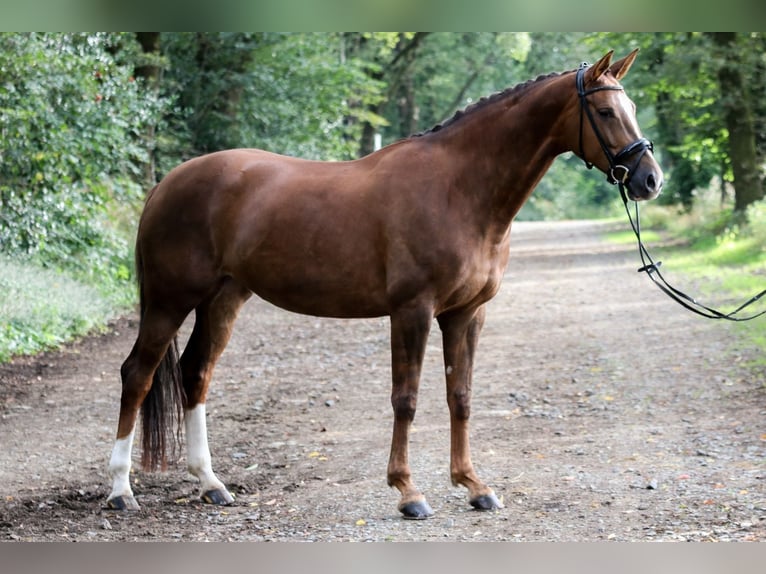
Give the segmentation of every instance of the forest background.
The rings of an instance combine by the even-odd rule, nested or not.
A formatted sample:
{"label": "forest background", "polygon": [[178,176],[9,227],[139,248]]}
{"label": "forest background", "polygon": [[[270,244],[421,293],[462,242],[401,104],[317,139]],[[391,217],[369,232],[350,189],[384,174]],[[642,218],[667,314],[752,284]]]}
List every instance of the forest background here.
{"label": "forest background", "polygon": [[[644,227],[657,231],[656,240],[673,238],[684,274],[705,277],[709,293],[735,295],[762,288],[766,257],[766,205],[763,200],[766,159],[766,36],[762,33],[235,33],[147,33],[0,33],[0,361],[48,348],[107,324],[135,304],[132,242],[145,193],[175,165],[197,155],[225,148],[254,147],[312,159],[341,160],[363,156],[378,147],[432,127],[478,99],[544,73],[573,69],[582,61],[594,61],[610,48],[620,56],[637,47],[642,50],[625,84],[639,111],[639,120],[668,178],[663,196],[645,214]],[[586,171],[575,156],[559,157],[524,209],[519,219],[603,218],[620,216],[620,196],[598,173]],[[749,333],[766,341],[766,328],[758,326]]]}

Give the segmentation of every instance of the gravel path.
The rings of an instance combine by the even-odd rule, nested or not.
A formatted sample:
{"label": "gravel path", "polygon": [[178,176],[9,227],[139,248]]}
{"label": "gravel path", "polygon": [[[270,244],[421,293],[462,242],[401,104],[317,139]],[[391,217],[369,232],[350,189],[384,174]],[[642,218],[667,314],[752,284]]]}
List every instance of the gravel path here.
{"label": "gravel path", "polygon": [[698,318],[670,301],[634,270],[639,266],[634,246],[612,246],[600,238],[610,225],[594,222],[516,223],[509,267],[502,291],[491,303],[476,361],[472,424],[473,460],[481,476],[503,497],[506,509],[491,514],[471,511],[464,491],[450,486],[448,467],[448,417],[442,379],[441,339],[435,324],[429,344],[411,446],[413,475],[437,514],[430,521],[402,521],[396,509],[398,495],[385,484],[391,424],[388,319],[340,321],[289,314],[256,299],[247,304],[217,371],[208,400],[210,437],[215,470],[238,497],[233,507],[211,507],[198,502],[195,485],[184,471],[184,461],[165,474],[133,474],[140,512],[118,513],[102,508],[108,491],[106,467],[116,423],[119,397],[119,367],[136,334],[135,318],[121,319],[109,335],[86,339],[58,353],[19,359],[0,368],[0,540],[340,540],[369,541],[460,540],[594,541],[599,540],[766,540],[766,372],[746,366],[762,350],[739,348],[734,326]]}

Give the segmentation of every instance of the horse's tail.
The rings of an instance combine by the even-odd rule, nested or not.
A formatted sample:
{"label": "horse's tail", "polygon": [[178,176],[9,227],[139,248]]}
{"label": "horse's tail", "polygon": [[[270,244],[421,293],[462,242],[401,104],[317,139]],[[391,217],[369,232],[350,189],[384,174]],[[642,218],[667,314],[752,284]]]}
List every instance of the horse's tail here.
{"label": "horse's tail", "polygon": [[[141,406],[142,440],[141,466],[146,470],[166,470],[169,452],[174,460],[180,438],[183,415],[184,393],[178,353],[177,337],[174,337],[154,374],[151,386]],[[140,321],[143,322],[146,306],[144,287],[144,273],[140,248],[137,243],[136,248],[136,274],[138,285],[140,305]]]}

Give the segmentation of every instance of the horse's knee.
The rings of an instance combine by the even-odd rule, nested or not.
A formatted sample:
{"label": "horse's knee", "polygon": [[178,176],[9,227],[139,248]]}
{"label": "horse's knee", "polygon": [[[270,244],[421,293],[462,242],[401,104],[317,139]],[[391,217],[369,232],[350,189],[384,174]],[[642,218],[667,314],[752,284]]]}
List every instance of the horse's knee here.
{"label": "horse's knee", "polygon": [[417,403],[417,396],[413,393],[405,393],[403,394],[397,394],[393,395],[391,401],[395,416],[397,419],[410,421],[414,420]]}
{"label": "horse's knee", "polygon": [[462,390],[455,390],[449,393],[448,400],[449,407],[453,418],[459,420],[464,421],[469,419],[471,411],[471,391],[460,389]]}

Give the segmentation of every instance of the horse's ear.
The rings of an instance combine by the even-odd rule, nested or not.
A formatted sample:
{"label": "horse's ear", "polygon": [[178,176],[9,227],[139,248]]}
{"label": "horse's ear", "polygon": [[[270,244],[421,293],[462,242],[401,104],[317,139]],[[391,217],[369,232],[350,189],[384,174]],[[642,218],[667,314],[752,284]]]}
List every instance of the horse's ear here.
{"label": "horse's ear", "polygon": [[616,80],[620,81],[627,73],[634,61],[639,50],[637,47],[629,54],[625,57],[611,65],[611,67],[609,68]]}
{"label": "horse's ear", "polygon": [[611,50],[604,55],[601,59],[588,69],[588,76],[586,76],[586,83],[589,82],[594,81],[601,77],[609,68],[614,50]]}

